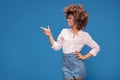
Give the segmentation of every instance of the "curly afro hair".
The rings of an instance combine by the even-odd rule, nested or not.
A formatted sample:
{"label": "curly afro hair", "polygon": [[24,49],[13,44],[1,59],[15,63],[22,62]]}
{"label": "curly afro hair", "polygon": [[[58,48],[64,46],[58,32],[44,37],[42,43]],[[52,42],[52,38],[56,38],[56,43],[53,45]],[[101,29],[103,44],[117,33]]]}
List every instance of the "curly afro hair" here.
{"label": "curly afro hair", "polygon": [[77,25],[78,30],[84,29],[86,26],[88,22],[88,15],[87,11],[84,10],[82,5],[81,4],[77,5],[72,4],[68,6],[64,9],[64,13],[67,20],[69,15],[73,15],[76,23]]}

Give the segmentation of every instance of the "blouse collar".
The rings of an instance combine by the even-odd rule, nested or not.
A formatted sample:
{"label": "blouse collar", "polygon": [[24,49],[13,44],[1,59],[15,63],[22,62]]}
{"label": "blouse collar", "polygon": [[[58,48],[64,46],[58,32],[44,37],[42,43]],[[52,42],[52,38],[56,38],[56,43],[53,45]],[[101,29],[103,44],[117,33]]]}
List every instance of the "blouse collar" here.
{"label": "blouse collar", "polygon": [[[81,30],[79,30],[78,35],[83,31]],[[70,28],[70,32],[74,33],[72,31],[72,28]]]}

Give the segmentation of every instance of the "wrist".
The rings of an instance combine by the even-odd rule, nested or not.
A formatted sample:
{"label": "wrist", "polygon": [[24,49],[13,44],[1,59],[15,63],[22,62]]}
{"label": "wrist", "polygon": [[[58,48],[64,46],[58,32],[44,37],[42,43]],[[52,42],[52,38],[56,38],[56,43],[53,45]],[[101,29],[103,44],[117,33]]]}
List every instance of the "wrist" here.
{"label": "wrist", "polygon": [[82,60],[84,61],[86,58],[85,56],[81,56],[81,57],[78,58]]}
{"label": "wrist", "polygon": [[84,55],[83,59],[84,57],[84,60],[93,56],[92,55],[91,53],[86,53],[88,54]]}
{"label": "wrist", "polygon": [[52,36],[51,31],[48,36],[48,37]]}
{"label": "wrist", "polygon": [[83,60],[87,59],[85,55],[83,56]]}

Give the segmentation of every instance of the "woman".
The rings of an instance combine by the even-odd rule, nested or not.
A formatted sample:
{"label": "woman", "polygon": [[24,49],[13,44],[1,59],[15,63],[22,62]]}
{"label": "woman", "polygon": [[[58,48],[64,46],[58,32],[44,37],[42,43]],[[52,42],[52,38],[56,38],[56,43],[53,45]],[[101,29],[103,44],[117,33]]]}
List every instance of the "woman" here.
{"label": "woman", "polygon": [[[82,5],[75,5],[73,4],[68,6],[64,9],[64,13],[68,23],[68,26],[70,26],[70,28],[63,29],[59,35],[57,41],[55,41],[53,37],[49,27],[43,29],[44,33],[48,36],[53,49],[56,50],[58,50],[62,48],[63,50],[62,64],[62,68],[64,79],[65,80],[83,80],[83,79],[86,75],[86,71],[84,63],[84,59],[85,60],[90,57],[95,56],[96,56],[100,49],[99,46],[92,38],[87,32],[83,31],[83,28],[84,30],[86,26],[88,21],[88,13],[83,9]],[[91,49],[87,54],[83,55],[80,52],[82,49],[84,45],[87,45],[92,48]]]}

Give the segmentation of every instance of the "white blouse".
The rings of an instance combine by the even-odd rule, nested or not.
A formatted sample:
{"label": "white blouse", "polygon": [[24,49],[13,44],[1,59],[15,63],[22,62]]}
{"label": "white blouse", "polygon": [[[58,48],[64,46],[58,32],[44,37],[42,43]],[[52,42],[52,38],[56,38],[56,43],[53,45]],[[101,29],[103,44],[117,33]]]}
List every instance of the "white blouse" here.
{"label": "white blouse", "polygon": [[57,39],[57,42],[56,40],[52,46],[52,47],[54,50],[58,50],[62,48],[63,49],[63,53],[65,54],[76,53],[74,52],[79,51],[79,53],[82,49],[84,45],[87,45],[92,48],[91,49],[89,52],[90,53],[94,56],[96,56],[100,49],[99,45],[95,42],[89,34],[90,33],[88,33],[84,31],[80,30],[77,35],[74,36],[76,37],[73,37],[74,35],[71,29],[63,29],[59,35]]}

